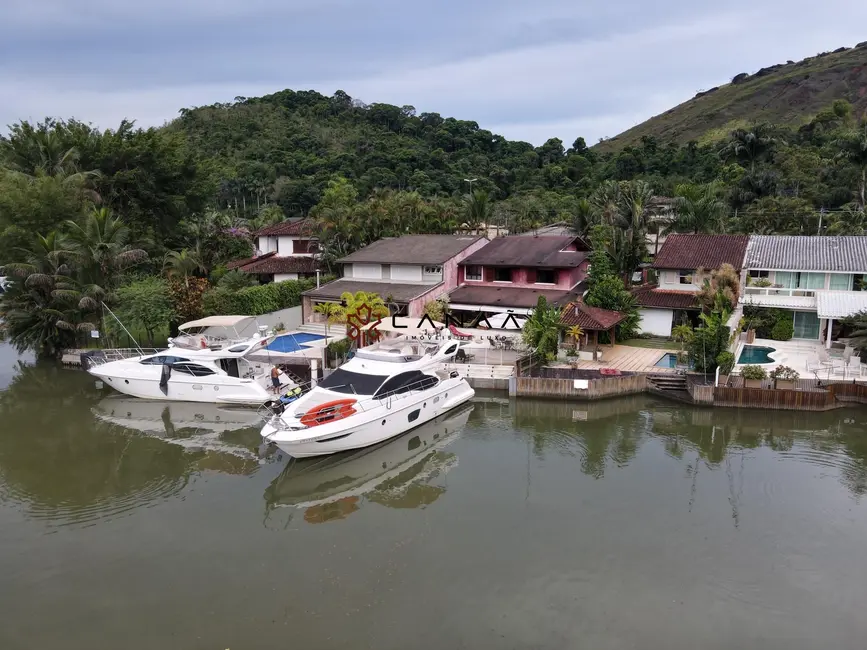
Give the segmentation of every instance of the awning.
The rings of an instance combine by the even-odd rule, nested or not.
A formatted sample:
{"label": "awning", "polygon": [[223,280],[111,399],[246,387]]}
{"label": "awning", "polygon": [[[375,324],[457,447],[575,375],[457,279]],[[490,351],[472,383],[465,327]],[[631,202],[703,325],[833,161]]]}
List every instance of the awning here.
{"label": "awning", "polygon": [[843,291],[819,291],[817,294],[817,307],[818,317],[822,319],[829,319],[827,318],[840,319],[845,318],[867,310],[867,292]]}
{"label": "awning", "polygon": [[226,316],[211,316],[185,323],[179,326],[179,330],[184,330],[195,327],[233,327],[240,323],[254,317],[239,315],[228,315]]}

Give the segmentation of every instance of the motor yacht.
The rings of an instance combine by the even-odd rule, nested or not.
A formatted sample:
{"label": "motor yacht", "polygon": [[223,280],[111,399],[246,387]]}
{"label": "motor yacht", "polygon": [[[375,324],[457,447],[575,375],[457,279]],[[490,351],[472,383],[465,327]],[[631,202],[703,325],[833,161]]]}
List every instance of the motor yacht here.
{"label": "motor yacht", "polygon": [[262,437],[293,457],[318,456],[375,445],[423,424],[470,400],[474,395],[473,388],[455,371],[449,370],[446,364],[453,360],[461,345],[458,341],[449,340],[442,344],[413,341],[387,341],[359,349],[350,360],[335,370],[308,393],[287,405],[274,401],[265,404],[270,414],[262,433]]}
{"label": "motor yacht", "polygon": [[[192,349],[173,347],[163,351],[110,361],[97,355],[90,358],[88,372],[119,392],[138,398],[258,406],[275,397],[270,374],[272,364],[248,359],[248,355],[264,350],[273,337],[256,337],[222,349]],[[300,389],[294,381],[281,371],[279,375],[280,385],[278,393],[296,392]]]}
{"label": "motor yacht", "polygon": [[168,339],[169,347],[176,347],[188,349],[199,349],[220,350],[258,338],[264,337],[267,327],[259,326],[255,317],[239,315],[229,315],[225,316],[211,316],[184,323],[178,327],[179,332],[178,336]]}
{"label": "motor yacht", "polygon": [[303,510],[307,521],[323,521],[340,514],[339,504],[356,502],[362,498],[388,507],[409,508],[429,505],[446,490],[435,481],[458,464],[457,456],[444,450],[464,429],[474,408],[469,402],[403,435],[375,446],[320,458],[310,458],[290,461],[280,476],[273,481],[264,494],[269,508],[289,507]]}

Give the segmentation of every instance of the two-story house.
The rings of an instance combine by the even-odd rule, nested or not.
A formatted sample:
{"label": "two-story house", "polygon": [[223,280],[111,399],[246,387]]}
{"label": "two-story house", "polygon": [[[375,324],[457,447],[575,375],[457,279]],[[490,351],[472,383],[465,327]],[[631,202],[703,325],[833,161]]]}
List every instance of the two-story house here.
{"label": "two-story house", "polygon": [[782,309],[791,313],[795,339],[822,340],[829,348],[833,339],[845,333],[839,321],[867,309],[867,236],[751,236],[746,252],[741,282],[744,305]]}
{"label": "two-story house", "polygon": [[258,276],[260,282],[264,283],[312,277],[320,267],[316,255],[318,247],[318,239],[313,234],[315,230],[313,221],[308,219],[296,219],[265,227],[256,233],[256,256],[232,262],[226,267]]}
{"label": "two-story house", "polygon": [[454,289],[458,285],[459,264],[467,257],[487,244],[488,240],[484,237],[463,235],[407,235],[402,237],[382,239],[340,260],[343,275],[340,279],[304,293],[302,297],[303,322],[318,322],[324,319],[313,310],[316,304],[322,302],[339,302],[342,293],[363,291],[376,293],[385,300],[396,313],[419,319],[423,315],[425,304]]}
{"label": "two-story house", "polygon": [[729,263],[740,274],[750,236],[739,235],[672,234],[668,236],[657,253],[652,267],[658,275],[658,285],[638,287],[633,292],[639,304],[640,328],[642,333],[666,337],[670,336],[674,326],[682,322],[695,323],[700,310],[696,297],[704,282],[701,272],[709,272]]}
{"label": "two-story house", "polygon": [[585,278],[589,264],[589,247],[582,239],[573,235],[539,236],[515,235],[496,239],[463,260],[458,266],[457,288],[449,296],[450,309],[455,313],[476,314],[480,312],[488,314],[503,313],[527,314],[535,307],[540,296],[544,296],[549,303],[562,306],[578,297],[580,292],[578,286]]}

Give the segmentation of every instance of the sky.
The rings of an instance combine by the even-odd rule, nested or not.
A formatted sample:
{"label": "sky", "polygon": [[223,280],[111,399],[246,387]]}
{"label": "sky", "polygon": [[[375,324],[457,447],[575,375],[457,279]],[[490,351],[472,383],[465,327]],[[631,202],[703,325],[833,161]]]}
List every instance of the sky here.
{"label": "sky", "polygon": [[554,136],[569,145],[580,135],[589,143],[617,134],[692,97],[697,92],[726,82],[737,74],[867,40],[867,3],[847,0],[714,0],[531,0],[140,0],[3,0],[0,19],[0,128],[22,119],[39,120],[47,116],[77,118],[104,128],[116,127],[125,117],[142,126],[158,126],[177,116],[180,109],[292,89],[314,89],[330,96],[338,88],[367,103],[384,102],[474,121],[493,132],[538,145]]}

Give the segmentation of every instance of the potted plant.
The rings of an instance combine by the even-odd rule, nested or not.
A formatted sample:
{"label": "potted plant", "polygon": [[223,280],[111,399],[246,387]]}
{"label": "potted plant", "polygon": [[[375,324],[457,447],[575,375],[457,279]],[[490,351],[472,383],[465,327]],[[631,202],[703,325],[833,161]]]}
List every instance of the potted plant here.
{"label": "potted plant", "polygon": [[741,373],[744,379],[745,387],[750,388],[762,388],[762,381],[767,378],[767,373],[765,369],[757,365],[746,365],[742,368]]}
{"label": "potted plant", "polygon": [[795,383],[800,377],[799,373],[791,367],[781,365],[774,369],[770,374],[770,376],[774,381],[776,389],[782,389],[795,390]]}
{"label": "potted plant", "polygon": [[722,352],[717,356],[716,361],[719,368],[719,385],[723,386],[727,386],[731,372],[735,364],[735,358],[734,354],[727,350]]}

